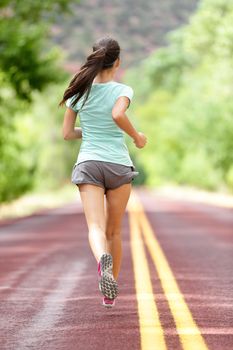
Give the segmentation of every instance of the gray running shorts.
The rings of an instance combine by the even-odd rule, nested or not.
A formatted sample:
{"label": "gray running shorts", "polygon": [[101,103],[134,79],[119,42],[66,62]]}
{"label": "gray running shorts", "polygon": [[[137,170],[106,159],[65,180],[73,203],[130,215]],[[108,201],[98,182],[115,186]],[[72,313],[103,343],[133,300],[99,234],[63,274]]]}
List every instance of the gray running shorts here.
{"label": "gray running shorts", "polygon": [[108,189],[113,189],[118,187],[123,184],[130,183],[139,173],[134,166],[128,166],[120,164],[110,162],[94,160],[87,160],[73,166],[71,178],[71,182],[77,185],[77,186],[82,183],[87,183],[94,184],[100,186],[105,189],[105,194]]}

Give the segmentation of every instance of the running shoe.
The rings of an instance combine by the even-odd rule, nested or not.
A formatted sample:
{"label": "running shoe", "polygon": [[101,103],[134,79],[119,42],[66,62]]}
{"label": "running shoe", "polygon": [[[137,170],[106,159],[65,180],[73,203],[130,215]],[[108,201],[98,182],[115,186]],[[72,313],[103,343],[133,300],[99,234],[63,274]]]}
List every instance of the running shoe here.
{"label": "running shoe", "polygon": [[104,296],[110,299],[115,299],[118,294],[118,287],[117,282],[114,278],[112,270],[113,266],[112,254],[106,253],[102,254],[102,255],[98,264],[99,285],[99,289]]}
{"label": "running shoe", "polygon": [[110,299],[104,296],[103,299],[102,305],[108,308],[110,308],[114,306],[115,306],[115,299]]}

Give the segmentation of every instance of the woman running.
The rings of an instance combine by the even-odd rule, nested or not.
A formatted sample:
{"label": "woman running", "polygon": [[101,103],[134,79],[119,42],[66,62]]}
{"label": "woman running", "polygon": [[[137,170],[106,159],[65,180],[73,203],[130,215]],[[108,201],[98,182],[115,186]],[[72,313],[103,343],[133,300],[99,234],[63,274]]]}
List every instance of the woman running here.
{"label": "woman running", "polygon": [[[133,90],[130,86],[114,81],[114,76],[120,64],[120,47],[117,41],[108,35],[96,41],[93,47],[93,52],[87,57],[86,61],[72,79],[68,87],[65,91],[62,100],[58,105],[62,106],[64,102],[67,107],[64,117],[63,128],[63,136],[65,140],[82,138],[80,150],[72,171],[71,181],[78,186],[87,224],[88,228],[88,237],[91,249],[97,262],[99,288],[103,296],[102,305],[109,307],[114,306],[118,291],[117,279],[119,274],[122,256],[121,233],[122,220],[131,191],[131,182],[139,173],[136,169],[130,157],[124,138],[124,131],[131,137],[137,148],[143,148],[148,140],[143,133],[137,132],[127,117],[125,111],[129,106],[133,96]],[[75,127],[77,113],[79,114],[81,127]]]}

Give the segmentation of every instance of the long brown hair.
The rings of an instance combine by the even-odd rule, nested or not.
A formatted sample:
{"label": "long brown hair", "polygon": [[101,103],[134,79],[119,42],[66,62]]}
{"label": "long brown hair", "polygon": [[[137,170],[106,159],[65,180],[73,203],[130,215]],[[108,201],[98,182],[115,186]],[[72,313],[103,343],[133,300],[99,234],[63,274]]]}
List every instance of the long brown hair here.
{"label": "long brown hair", "polygon": [[72,102],[71,106],[74,107],[81,97],[87,92],[86,97],[82,106],[83,107],[89,95],[93,81],[96,76],[100,71],[105,69],[112,68],[115,61],[120,55],[120,47],[117,41],[107,35],[97,40],[92,47],[93,51],[86,59],[86,62],[82,65],[80,69],[74,76],[70,82],[68,87],[65,91],[62,99],[59,104],[59,107],[63,105],[67,99],[77,94],[77,96]]}

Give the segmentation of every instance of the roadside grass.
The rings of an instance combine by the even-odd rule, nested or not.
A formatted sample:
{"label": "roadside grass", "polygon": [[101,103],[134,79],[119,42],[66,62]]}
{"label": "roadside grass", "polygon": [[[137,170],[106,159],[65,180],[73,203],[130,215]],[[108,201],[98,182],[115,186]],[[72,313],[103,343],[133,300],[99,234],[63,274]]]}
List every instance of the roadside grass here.
{"label": "roadside grass", "polygon": [[39,210],[49,208],[54,208],[62,206],[64,204],[74,201],[80,200],[78,190],[75,185],[69,183],[65,183],[60,189],[52,190],[45,190],[43,191],[39,190],[35,190],[24,195],[8,203],[4,203],[0,204],[0,220],[10,218],[20,217],[32,214]]}

